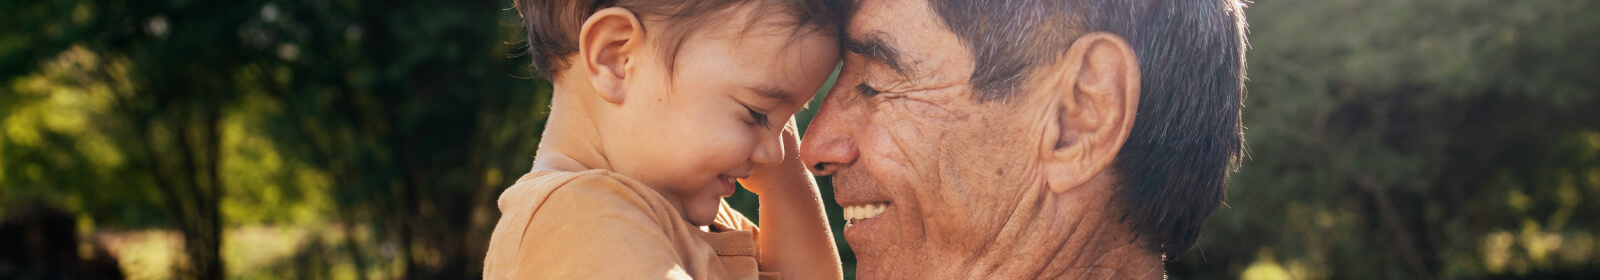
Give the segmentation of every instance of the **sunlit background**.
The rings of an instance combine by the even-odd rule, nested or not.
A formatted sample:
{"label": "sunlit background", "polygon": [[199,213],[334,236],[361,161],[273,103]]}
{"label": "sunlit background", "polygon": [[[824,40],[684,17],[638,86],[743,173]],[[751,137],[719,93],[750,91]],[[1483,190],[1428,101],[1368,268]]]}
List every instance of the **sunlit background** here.
{"label": "sunlit background", "polygon": [[[227,1],[0,0],[0,153],[0,278],[263,279],[478,279],[499,193],[529,169],[550,99],[549,84],[536,77],[521,49],[517,15],[508,1],[365,1],[345,0]],[[1250,155],[1233,178],[1226,206],[1208,222],[1199,246],[1166,267],[1173,279],[1472,279],[1495,278],[1600,279],[1600,32],[1600,2],[1581,0],[1259,0],[1246,9],[1250,24],[1249,78],[1244,120]],[[756,218],[755,196],[743,191],[729,201]],[[841,238],[847,276],[854,273],[854,259]],[[837,206],[827,208],[836,231],[842,227]],[[814,111],[798,116],[806,124]]]}

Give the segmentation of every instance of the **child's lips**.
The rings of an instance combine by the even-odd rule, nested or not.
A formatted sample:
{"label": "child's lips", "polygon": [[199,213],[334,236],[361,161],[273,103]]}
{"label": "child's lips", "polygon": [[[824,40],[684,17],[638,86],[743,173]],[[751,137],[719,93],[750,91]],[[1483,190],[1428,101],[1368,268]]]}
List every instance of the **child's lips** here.
{"label": "child's lips", "polygon": [[720,196],[725,197],[730,196],[734,194],[737,188],[737,178],[725,175],[719,175],[719,179],[723,179],[720,181],[725,188]]}

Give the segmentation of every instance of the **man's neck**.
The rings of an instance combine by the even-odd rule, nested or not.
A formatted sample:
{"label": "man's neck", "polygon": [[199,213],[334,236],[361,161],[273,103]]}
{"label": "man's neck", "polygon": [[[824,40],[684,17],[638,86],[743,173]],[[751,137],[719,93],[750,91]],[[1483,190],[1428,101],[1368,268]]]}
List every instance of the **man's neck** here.
{"label": "man's neck", "polygon": [[[553,81],[553,91],[550,112],[538,147],[533,170],[554,170],[574,172],[595,169],[611,169],[594,116],[594,107],[585,99],[593,97],[586,83],[572,83],[573,77],[561,77]],[[569,69],[561,74],[566,74],[573,71]]]}
{"label": "man's neck", "polygon": [[1135,241],[1128,228],[1105,209],[1115,209],[1109,202],[1113,196],[1109,181],[1096,179],[1090,183],[1062,193],[1054,193],[1044,186],[1030,192],[1012,217],[1041,217],[1029,223],[1008,223],[995,240],[1012,240],[1011,244],[994,244],[977,257],[972,267],[993,268],[986,271],[972,271],[972,277],[994,279],[1162,279],[1164,274],[1163,260],[1141,242]]}

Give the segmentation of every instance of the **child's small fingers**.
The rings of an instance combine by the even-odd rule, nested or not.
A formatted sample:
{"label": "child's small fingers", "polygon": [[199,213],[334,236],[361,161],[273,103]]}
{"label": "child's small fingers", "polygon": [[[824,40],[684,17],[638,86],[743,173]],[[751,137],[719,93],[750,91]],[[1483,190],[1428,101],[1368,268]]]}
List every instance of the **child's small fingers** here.
{"label": "child's small fingers", "polygon": [[794,117],[790,117],[786,124],[785,123],[784,132],[799,134],[798,133],[797,122],[795,118]]}

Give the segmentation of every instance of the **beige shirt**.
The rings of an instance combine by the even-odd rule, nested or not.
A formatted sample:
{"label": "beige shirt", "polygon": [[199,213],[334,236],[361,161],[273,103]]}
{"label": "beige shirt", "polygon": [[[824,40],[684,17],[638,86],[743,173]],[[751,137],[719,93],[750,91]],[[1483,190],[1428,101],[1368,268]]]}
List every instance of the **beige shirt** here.
{"label": "beige shirt", "polygon": [[723,202],[709,233],[684,220],[668,201],[656,191],[622,175],[605,170],[570,172],[544,170],[527,173],[503,193],[498,202],[502,215],[493,232],[484,264],[484,276],[488,279],[778,279],[777,272],[759,272],[754,236],[760,232],[756,225]]}

